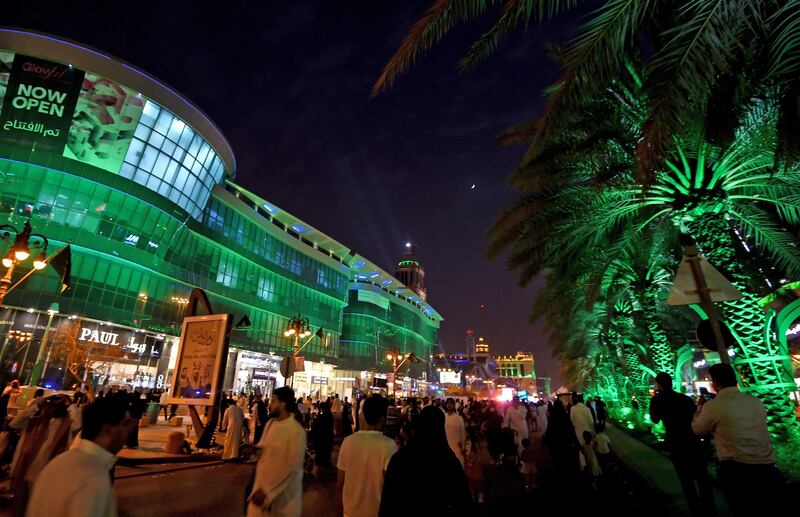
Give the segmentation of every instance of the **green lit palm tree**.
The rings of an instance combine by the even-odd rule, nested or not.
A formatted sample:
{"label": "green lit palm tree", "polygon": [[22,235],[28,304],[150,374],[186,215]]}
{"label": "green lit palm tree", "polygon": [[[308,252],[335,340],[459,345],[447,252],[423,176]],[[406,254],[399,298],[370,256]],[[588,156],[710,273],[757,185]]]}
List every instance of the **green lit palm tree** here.
{"label": "green lit palm tree", "polygon": [[676,243],[670,240],[674,234],[669,227],[653,225],[648,233],[618,249],[613,249],[619,253],[604,271],[604,282],[613,284],[631,298],[631,302],[636,310],[637,324],[641,323],[647,332],[647,343],[645,355],[649,358],[647,366],[652,367],[654,372],[674,372],[676,362],[675,351],[682,343],[670,343],[670,335],[666,330],[667,325],[675,325],[674,308],[667,308],[665,301],[667,289],[671,286],[674,275],[674,266],[681,257],[675,253]]}
{"label": "green lit palm tree", "polygon": [[562,153],[555,165],[545,149],[540,170],[536,154],[516,172],[523,194],[490,231],[494,252],[510,248],[509,266],[520,271],[524,282],[557,261],[570,260],[588,247],[609,242],[632,243],[656,224],[671,223],[676,230],[693,236],[709,260],[728,274],[745,297],[726,306],[732,328],[740,338],[738,370],[747,388],[763,400],[768,409],[772,429],[777,432],[795,427],[796,423],[789,394],[793,389],[790,373],[783,368],[779,357],[784,354],[764,333],[765,316],[758,301],[766,286],[759,271],[750,267],[757,257],[745,251],[752,248],[770,259],[770,264],[794,277],[800,275],[800,258],[793,236],[780,225],[800,225],[800,168],[775,162],[776,131],[779,110],[776,101],[769,96],[753,100],[751,109],[743,116],[732,143],[725,147],[709,145],[698,130],[691,140],[676,140],[674,157],[645,190],[633,180],[634,150],[629,146],[642,128],[630,123],[631,117],[617,116],[619,135],[593,147],[596,153],[588,160],[582,151],[574,156]]}

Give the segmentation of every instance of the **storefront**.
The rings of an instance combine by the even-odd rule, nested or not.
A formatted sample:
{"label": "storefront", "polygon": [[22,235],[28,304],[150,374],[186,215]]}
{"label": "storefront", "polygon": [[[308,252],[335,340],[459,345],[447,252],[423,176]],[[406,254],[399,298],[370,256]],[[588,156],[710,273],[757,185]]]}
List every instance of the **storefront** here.
{"label": "storefront", "polygon": [[280,367],[281,357],[274,354],[266,354],[243,350],[232,349],[236,354],[236,360],[235,377],[232,388],[235,393],[241,393],[261,395],[269,399],[273,390],[277,387],[283,386],[286,380],[280,373]]}
{"label": "storefront", "polygon": [[145,389],[163,387],[168,378],[166,361],[160,361],[164,352],[168,353],[175,337],[122,325],[60,313],[6,306],[0,310],[0,365],[4,379],[18,378],[24,385],[30,382],[38,357],[46,367],[38,384],[53,388],[69,385],[85,380],[97,386],[114,385]]}
{"label": "storefront", "polygon": [[333,397],[336,392],[334,390],[335,367],[330,364],[318,362],[298,360],[298,371],[295,373],[292,385],[295,393],[298,397],[310,395],[315,400],[323,400],[328,397]]}

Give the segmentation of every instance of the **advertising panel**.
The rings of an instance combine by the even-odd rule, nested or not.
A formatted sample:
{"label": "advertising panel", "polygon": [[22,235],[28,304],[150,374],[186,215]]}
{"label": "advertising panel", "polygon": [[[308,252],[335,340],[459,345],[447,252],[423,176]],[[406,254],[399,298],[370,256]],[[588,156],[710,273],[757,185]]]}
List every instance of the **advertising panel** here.
{"label": "advertising panel", "polygon": [[214,402],[214,395],[221,387],[222,380],[221,369],[223,358],[226,354],[228,329],[230,325],[230,314],[215,314],[213,315],[188,317],[184,319],[181,332],[177,363],[174,373],[170,396],[170,404],[183,404],[212,406]]}
{"label": "advertising panel", "polygon": [[0,113],[0,140],[17,146],[62,154],[84,75],[83,72],[72,67],[16,53],[12,64]]}
{"label": "advertising panel", "polygon": [[461,371],[440,371],[440,383],[445,384],[461,384]]}
{"label": "advertising panel", "polygon": [[119,83],[90,72],[86,72],[75,109],[63,154],[65,157],[77,160],[115,173],[119,172],[131,142],[145,104],[145,97]]}

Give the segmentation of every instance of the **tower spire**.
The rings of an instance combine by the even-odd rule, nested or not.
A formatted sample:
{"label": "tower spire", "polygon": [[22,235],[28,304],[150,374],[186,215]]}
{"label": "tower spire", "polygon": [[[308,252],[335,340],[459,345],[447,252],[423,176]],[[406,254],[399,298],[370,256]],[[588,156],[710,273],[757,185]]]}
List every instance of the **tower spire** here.
{"label": "tower spire", "polygon": [[399,279],[404,285],[416,293],[423,301],[427,299],[427,293],[424,284],[424,280],[425,272],[416,255],[416,251],[418,244],[409,236],[407,236],[404,245],[404,252],[401,259],[398,263],[395,272],[395,277]]}

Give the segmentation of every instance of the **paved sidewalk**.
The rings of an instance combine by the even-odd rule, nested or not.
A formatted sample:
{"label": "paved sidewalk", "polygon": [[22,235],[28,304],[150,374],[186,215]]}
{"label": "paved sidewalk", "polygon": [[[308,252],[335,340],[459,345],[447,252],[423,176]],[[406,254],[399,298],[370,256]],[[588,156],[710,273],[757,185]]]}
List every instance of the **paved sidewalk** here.
{"label": "paved sidewalk", "polygon": [[[605,430],[612,442],[612,449],[616,456],[630,469],[634,471],[644,480],[656,490],[663,494],[672,504],[675,515],[689,515],[689,510],[678,478],[672,463],[669,458],[638,440],[625,432],[609,424]],[[719,491],[715,489],[715,500],[718,515],[728,515],[728,509]]]}
{"label": "paved sidewalk", "polygon": [[162,414],[155,425],[148,425],[139,429],[139,447],[135,449],[124,448],[119,454],[119,464],[132,464],[162,462],[211,461],[220,459],[220,454],[170,454],[165,451],[168,435],[176,431],[184,433],[190,442],[196,441],[194,428],[187,434],[187,424],[192,423],[188,415],[177,415],[183,417],[183,425],[174,427],[164,420]]}

